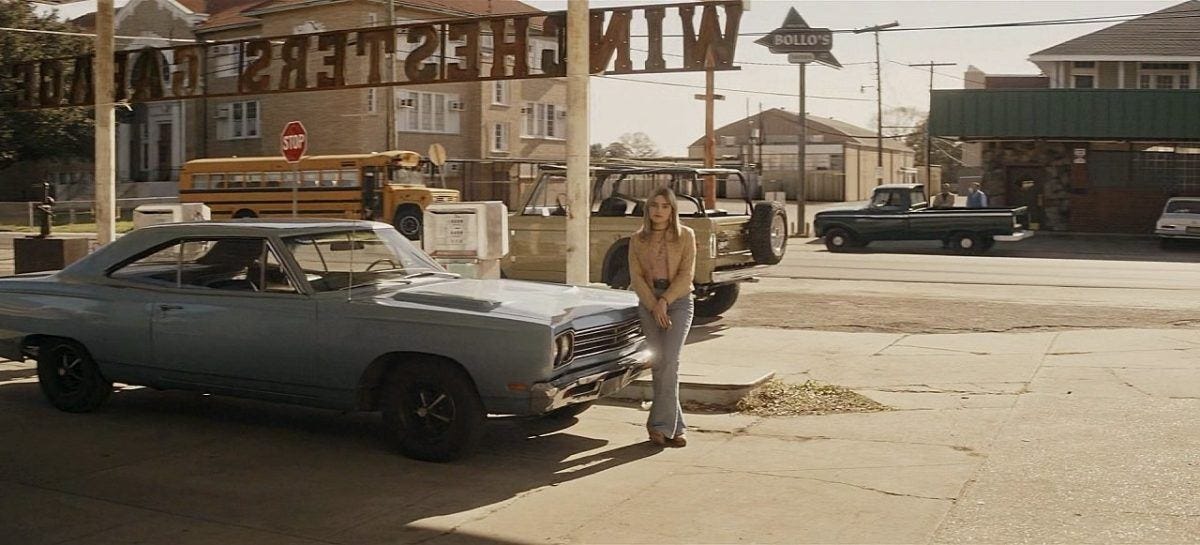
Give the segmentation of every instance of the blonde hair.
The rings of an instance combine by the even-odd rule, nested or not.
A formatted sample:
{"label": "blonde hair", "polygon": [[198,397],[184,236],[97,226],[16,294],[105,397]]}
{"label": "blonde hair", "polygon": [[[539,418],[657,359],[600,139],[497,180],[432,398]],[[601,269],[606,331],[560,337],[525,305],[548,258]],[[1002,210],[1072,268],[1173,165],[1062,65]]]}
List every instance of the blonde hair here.
{"label": "blonde hair", "polygon": [[651,193],[646,202],[643,219],[643,224],[636,234],[642,242],[648,241],[653,230],[653,224],[651,218],[652,204],[657,197],[663,197],[667,200],[671,207],[672,211],[668,220],[668,225],[666,231],[667,236],[674,241],[679,240],[681,233],[681,228],[679,220],[679,211],[677,198],[674,192],[668,187],[663,186],[657,189]]}

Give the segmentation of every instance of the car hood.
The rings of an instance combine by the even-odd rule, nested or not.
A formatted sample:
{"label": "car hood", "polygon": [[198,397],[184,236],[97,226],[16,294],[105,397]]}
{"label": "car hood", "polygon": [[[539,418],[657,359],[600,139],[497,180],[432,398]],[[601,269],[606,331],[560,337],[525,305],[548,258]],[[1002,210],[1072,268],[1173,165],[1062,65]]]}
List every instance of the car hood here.
{"label": "car hood", "polygon": [[1159,224],[1171,224],[1191,226],[1200,226],[1200,214],[1186,213],[1167,213],[1160,215]]}
{"label": "car hood", "polygon": [[462,279],[439,279],[381,289],[374,295],[375,301],[381,304],[409,303],[413,304],[504,316],[554,325],[573,321],[580,317],[601,314],[620,314],[626,317],[636,316],[637,298],[632,292],[606,289],[586,288],[556,284],[507,280]]}

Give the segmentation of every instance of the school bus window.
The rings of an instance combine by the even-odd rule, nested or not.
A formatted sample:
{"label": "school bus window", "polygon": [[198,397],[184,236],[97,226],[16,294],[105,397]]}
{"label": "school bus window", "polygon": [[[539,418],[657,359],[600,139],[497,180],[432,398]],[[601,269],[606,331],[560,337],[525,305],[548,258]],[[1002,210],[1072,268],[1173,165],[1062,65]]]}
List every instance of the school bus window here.
{"label": "school bus window", "polygon": [[228,184],[229,187],[239,189],[244,187],[245,179],[245,174],[230,174]]}
{"label": "school bus window", "polygon": [[251,173],[247,175],[247,179],[246,186],[254,188],[263,187],[263,173]]}
{"label": "school bus window", "polygon": [[192,188],[197,189],[209,189],[209,184],[208,175],[204,174],[198,174],[192,176]]}
{"label": "school bus window", "polygon": [[218,189],[222,189],[226,187],[225,177],[224,174],[209,174],[210,180],[210,188]]}
{"label": "school bus window", "polygon": [[340,171],[340,179],[341,181],[339,185],[351,187],[360,186],[358,172],[352,169],[345,169]]}
{"label": "school bus window", "polygon": [[279,187],[281,183],[282,174],[278,172],[266,172],[265,175],[265,187]]}
{"label": "school bus window", "polygon": [[304,171],[302,174],[302,187],[314,187],[318,186],[319,172],[315,171]]}
{"label": "school bus window", "polygon": [[283,172],[282,175],[282,185],[285,187],[297,187],[298,185],[297,181],[299,174],[296,172]]}
{"label": "school bus window", "polygon": [[337,171],[326,170],[321,172],[320,182],[321,187],[332,187],[338,185],[337,180]]}

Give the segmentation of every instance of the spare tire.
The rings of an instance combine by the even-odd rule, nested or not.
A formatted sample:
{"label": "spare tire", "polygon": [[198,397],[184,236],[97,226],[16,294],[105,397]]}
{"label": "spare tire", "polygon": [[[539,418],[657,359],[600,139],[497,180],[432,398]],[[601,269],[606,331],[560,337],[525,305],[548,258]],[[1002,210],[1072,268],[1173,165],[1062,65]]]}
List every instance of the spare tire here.
{"label": "spare tire", "polygon": [[762,202],[754,205],[753,211],[750,222],[750,234],[749,245],[755,261],[760,264],[773,265],[779,263],[782,259],[786,250],[787,240],[787,227],[786,212],[781,204],[773,202]]}

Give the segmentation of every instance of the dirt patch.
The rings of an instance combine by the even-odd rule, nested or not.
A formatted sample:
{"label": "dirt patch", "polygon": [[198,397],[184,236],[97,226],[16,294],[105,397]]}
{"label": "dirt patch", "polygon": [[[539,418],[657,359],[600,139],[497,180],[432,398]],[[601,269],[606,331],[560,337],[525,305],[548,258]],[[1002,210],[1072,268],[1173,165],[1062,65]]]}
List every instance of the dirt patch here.
{"label": "dirt patch", "polygon": [[848,298],[844,295],[828,296],[781,291],[777,292],[743,292],[739,301],[719,322],[721,326],[765,327],[853,332],[932,333],[1039,331],[1102,328],[1200,328],[1200,313],[1192,311],[1162,310],[1090,306],[1084,307],[993,302],[953,301],[949,300],[870,296]]}
{"label": "dirt patch", "polygon": [[890,408],[855,392],[842,387],[810,381],[800,384],[791,384],[773,379],[739,402],[736,407],[739,412],[757,416],[785,416],[812,415],[855,412],[874,412],[890,410]]}

